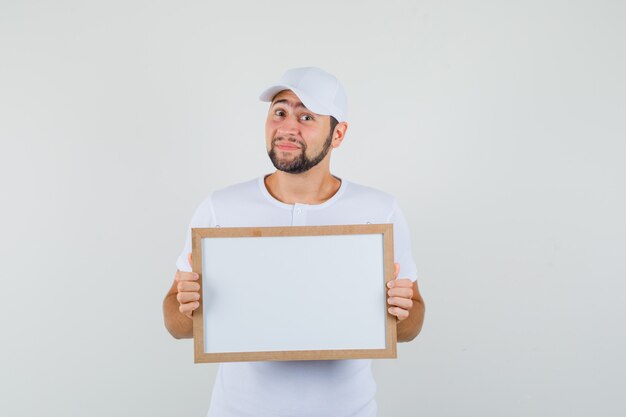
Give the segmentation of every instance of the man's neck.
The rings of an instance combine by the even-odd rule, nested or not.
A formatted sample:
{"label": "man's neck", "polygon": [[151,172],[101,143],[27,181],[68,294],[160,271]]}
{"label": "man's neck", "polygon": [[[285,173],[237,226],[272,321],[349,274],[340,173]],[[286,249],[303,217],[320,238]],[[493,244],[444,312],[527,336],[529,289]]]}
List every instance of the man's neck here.
{"label": "man's neck", "polygon": [[322,203],[328,200],[337,192],[341,185],[341,180],[331,175],[329,170],[318,171],[314,168],[306,172],[298,174],[291,174],[280,171],[277,171],[265,178],[265,184],[268,191],[273,197],[282,202],[288,204],[296,204],[296,203],[313,205]]}

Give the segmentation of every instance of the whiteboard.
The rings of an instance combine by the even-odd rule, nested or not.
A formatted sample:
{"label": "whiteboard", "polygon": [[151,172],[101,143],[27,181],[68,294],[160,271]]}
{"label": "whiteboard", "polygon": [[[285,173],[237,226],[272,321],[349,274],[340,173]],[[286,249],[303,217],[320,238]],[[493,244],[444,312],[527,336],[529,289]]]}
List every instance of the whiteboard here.
{"label": "whiteboard", "polygon": [[393,250],[392,225],[346,225],[338,226],[281,227],[271,228],[226,228],[192,229],[194,270],[201,276],[201,306],[194,314],[194,341],[196,362],[211,362],[265,360],[339,359],[373,357],[395,357],[395,318],[387,313],[386,281],[393,278]]}

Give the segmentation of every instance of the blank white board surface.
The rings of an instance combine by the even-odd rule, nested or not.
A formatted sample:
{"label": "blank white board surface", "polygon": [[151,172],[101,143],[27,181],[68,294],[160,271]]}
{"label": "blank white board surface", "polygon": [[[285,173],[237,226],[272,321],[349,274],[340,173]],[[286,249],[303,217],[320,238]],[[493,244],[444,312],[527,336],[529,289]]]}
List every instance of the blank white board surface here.
{"label": "blank white board surface", "polygon": [[202,238],[203,264],[204,335],[205,353],[258,351],[346,349],[385,349],[384,314],[385,293],[383,274],[382,235],[341,235],[337,236],[307,236],[232,238]]}

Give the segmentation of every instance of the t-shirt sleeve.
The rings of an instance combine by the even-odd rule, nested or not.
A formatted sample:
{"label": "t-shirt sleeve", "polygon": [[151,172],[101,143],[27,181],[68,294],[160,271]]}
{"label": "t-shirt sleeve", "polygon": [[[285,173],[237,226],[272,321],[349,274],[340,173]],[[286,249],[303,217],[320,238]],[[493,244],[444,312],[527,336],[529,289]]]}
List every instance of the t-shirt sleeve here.
{"label": "t-shirt sleeve", "polygon": [[182,251],[178,257],[176,262],[176,266],[178,270],[186,272],[191,272],[192,268],[188,261],[188,254],[192,252],[191,229],[197,227],[215,227],[215,217],[211,197],[207,197],[198,207],[194,213],[190,222],[186,235],[184,246]]}
{"label": "t-shirt sleeve", "polygon": [[417,270],[415,262],[413,258],[410,237],[410,231],[407,222],[396,201],[394,200],[392,211],[388,221],[394,225],[393,229],[394,243],[394,254],[395,262],[400,265],[400,270],[398,278],[408,278],[413,281],[417,281]]}

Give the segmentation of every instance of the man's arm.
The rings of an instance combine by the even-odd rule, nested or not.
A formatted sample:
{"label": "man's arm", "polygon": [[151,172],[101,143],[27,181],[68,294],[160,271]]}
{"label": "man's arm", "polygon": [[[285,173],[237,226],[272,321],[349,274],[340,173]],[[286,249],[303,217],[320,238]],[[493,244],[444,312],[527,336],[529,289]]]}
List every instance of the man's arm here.
{"label": "man's arm", "polygon": [[[398,342],[407,342],[413,340],[420,332],[423,324],[425,312],[425,305],[417,286],[417,282],[413,282],[408,279],[396,279],[388,282],[388,295],[389,313],[397,317],[397,338]],[[396,263],[395,279],[399,272],[399,265]]]}
{"label": "man's arm", "polygon": [[192,312],[199,307],[200,287],[197,274],[192,272],[185,272],[178,270],[173,283],[163,302],[163,312],[165,325],[170,334],[177,339],[188,338],[193,338],[193,329]]}

